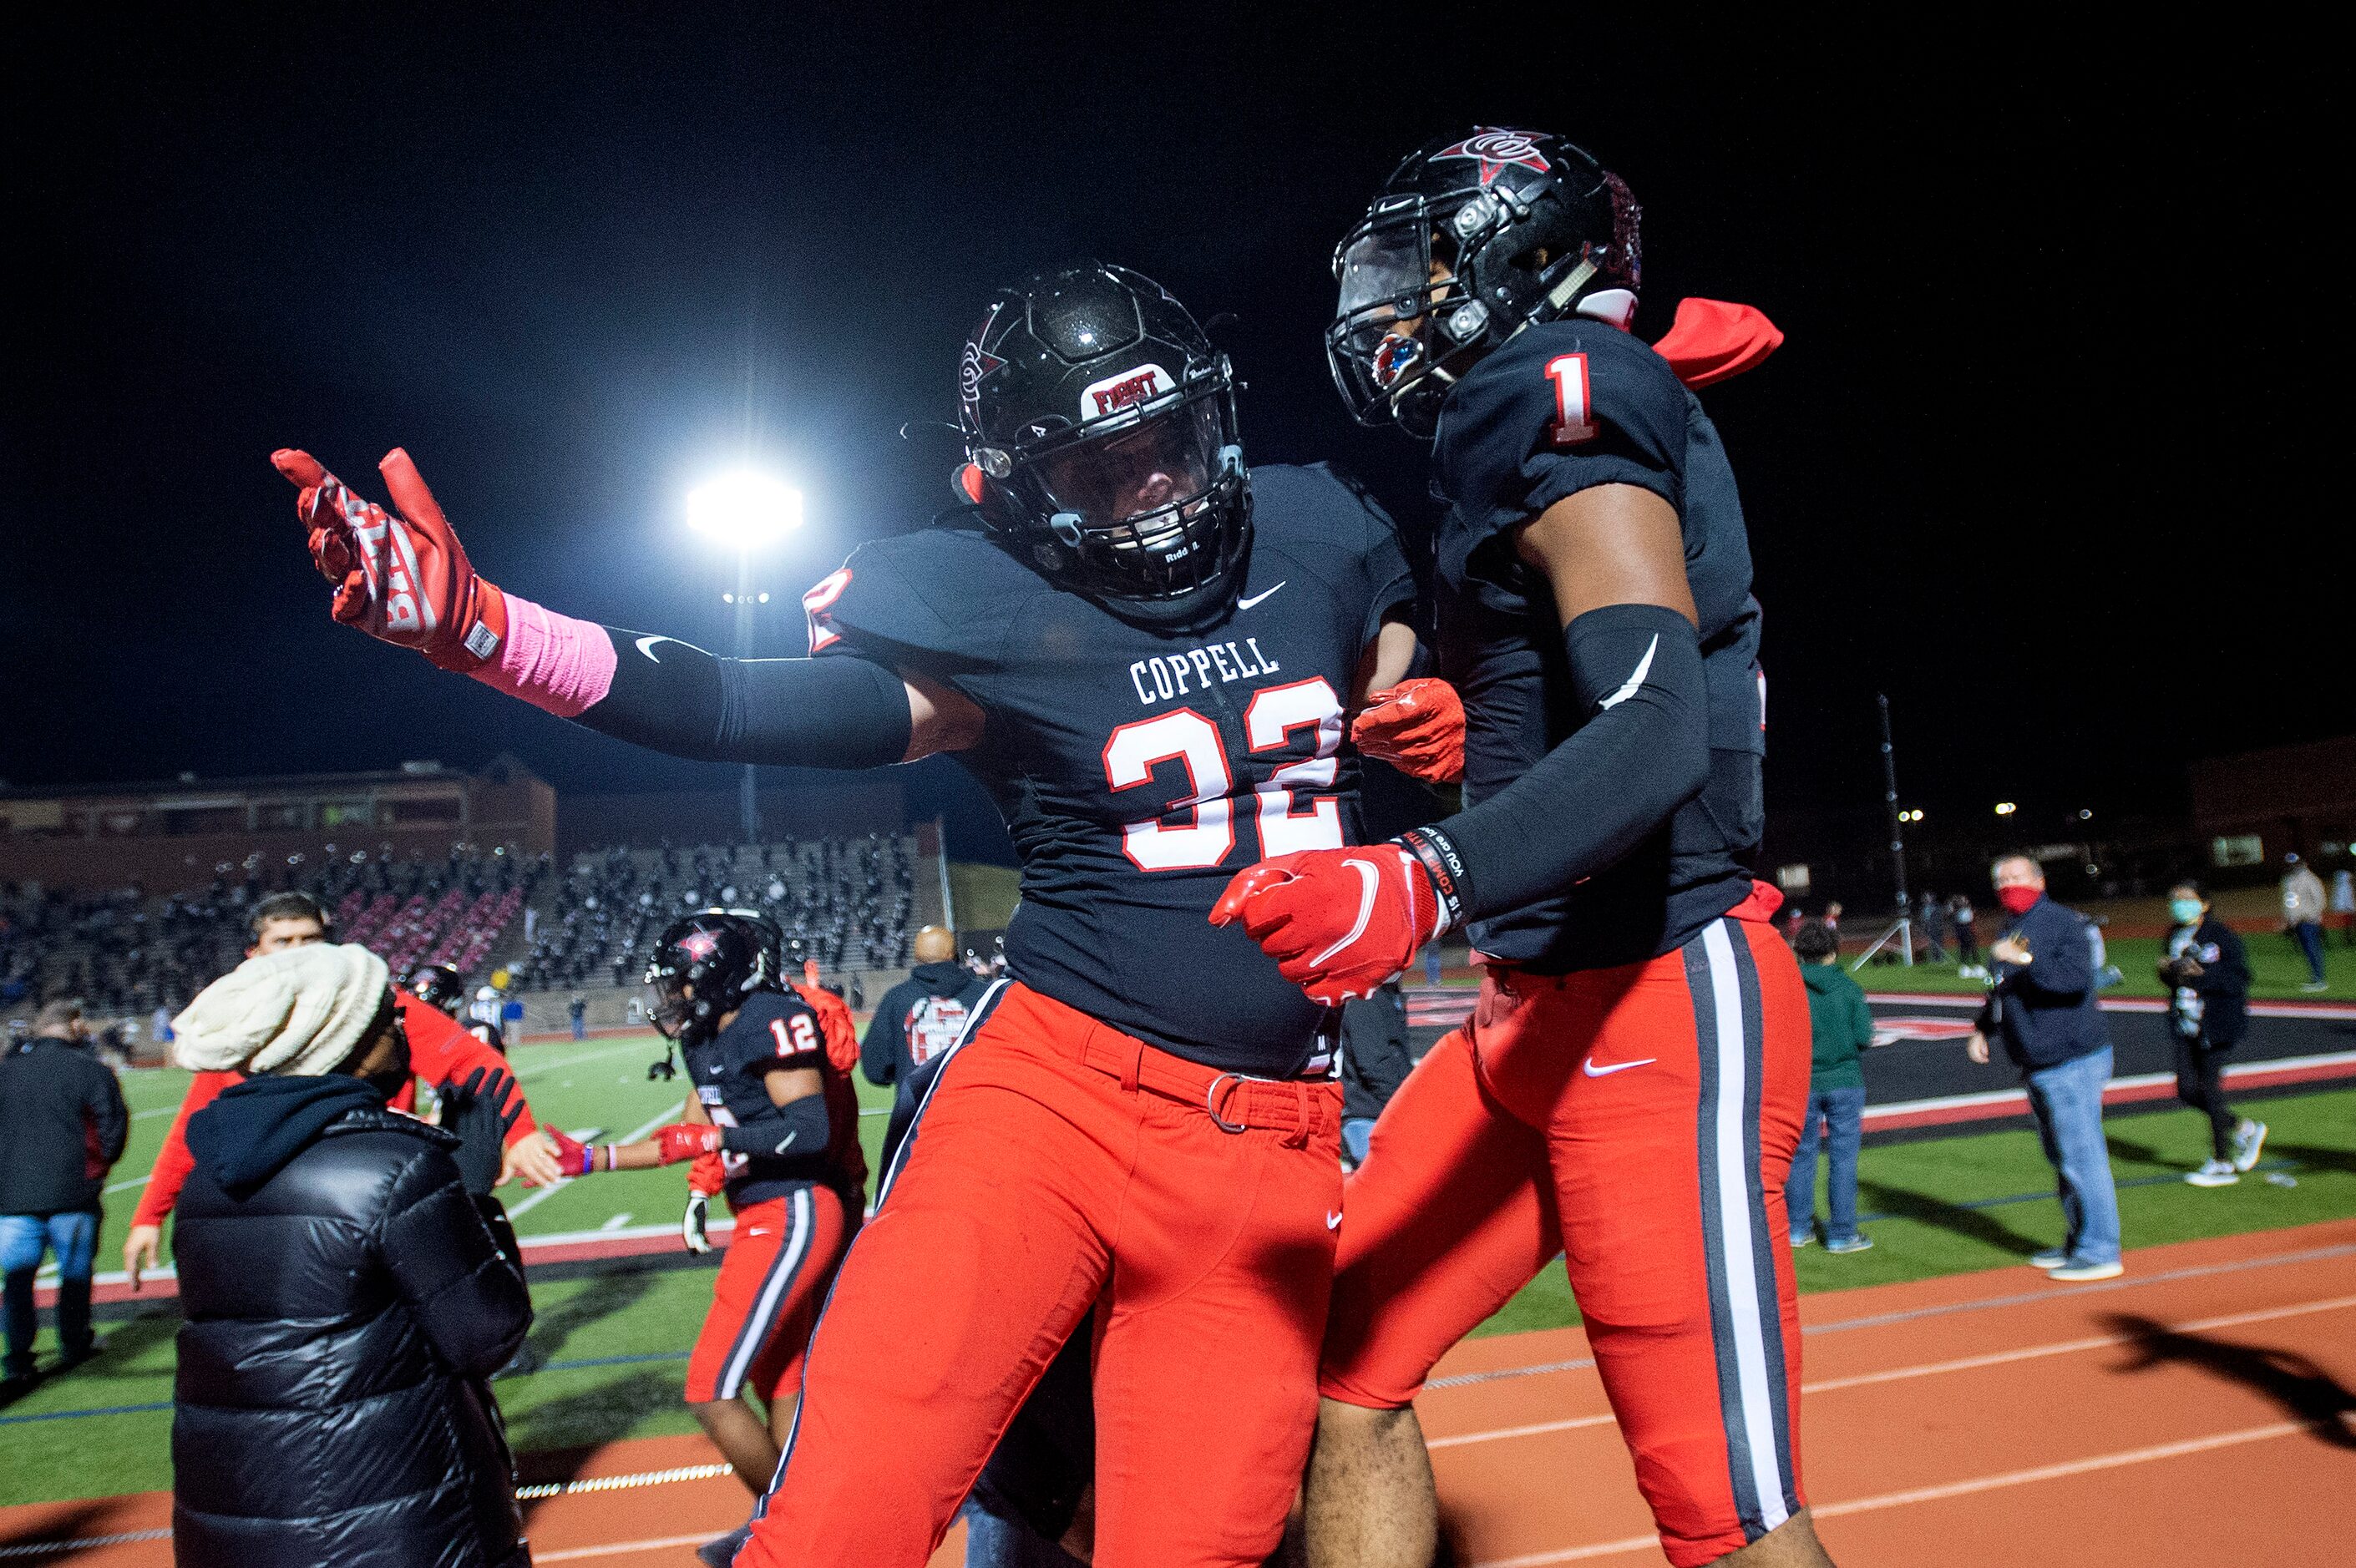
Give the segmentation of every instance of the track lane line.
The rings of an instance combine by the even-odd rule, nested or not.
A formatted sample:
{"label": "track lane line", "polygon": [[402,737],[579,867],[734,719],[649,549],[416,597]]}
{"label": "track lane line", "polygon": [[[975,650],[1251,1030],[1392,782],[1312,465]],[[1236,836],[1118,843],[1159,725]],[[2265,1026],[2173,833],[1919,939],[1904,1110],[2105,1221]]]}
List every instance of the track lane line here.
{"label": "track lane line", "polygon": [[[2054,1356],[2135,1344],[2136,1336],[2111,1335],[2079,1339],[1804,1383],[1801,1392],[1809,1395],[1957,1371],[1977,1370]],[[2270,1321],[2311,1313],[2356,1307],[2356,1296],[2345,1296],[2319,1301],[2220,1316],[2162,1326],[2168,1333],[2191,1333]],[[1580,1429],[1609,1424],[1615,1418],[1607,1413],[1453,1435],[1427,1441],[1427,1448],[1433,1450]]]}
{"label": "track lane line", "polygon": [[[1812,1517],[1822,1520],[1966,1496],[2023,1485],[2073,1477],[2321,1430],[2325,1424],[2314,1422],[2286,1422],[2040,1467],[1811,1508]],[[1533,1568],[1626,1553],[1657,1546],[1657,1535],[1651,1535],[1478,1563],[1472,1568]]]}

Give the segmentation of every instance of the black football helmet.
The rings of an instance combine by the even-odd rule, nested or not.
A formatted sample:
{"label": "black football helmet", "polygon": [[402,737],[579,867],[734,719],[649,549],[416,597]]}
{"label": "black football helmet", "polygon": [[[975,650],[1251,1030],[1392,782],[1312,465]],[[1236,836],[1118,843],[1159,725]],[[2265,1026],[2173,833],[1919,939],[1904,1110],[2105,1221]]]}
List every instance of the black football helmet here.
{"label": "black football helmet", "polygon": [[714,908],[701,912],[706,915],[725,917],[742,923],[753,939],[760,954],[761,968],[755,988],[776,990],[786,988],[788,985],[784,967],[785,937],[781,928],[766,913],[755,908]]}
{"label": "black football helmet", "polygon": [[412,995],[455,1019],[459,1016],[466,1002],[465,978],[455,966],[447,964],[424,964],[413,968],[406,978],[406,987]]}
{"label": "black football helmet", "polygon": [[1430,437],[1448,389],[1472,365],[1529,323],[1554,320],[1580,308],[1623,326],[1633,315],[1640,275],[1639,208],[1624,183],[1569,140],[1546,133],[1480,126],[1468,134],[1436,140],[1402,161],[1333,256],[1340,299],[1325,336],[1329,365],[1344,402],[1362,425],[1394,422],[1418,437]]}
{"label": "black football helmet", "polygon": [[1249,487],[1238,438],[1233,372],[1183,305],[1155,283],[1126,270],[1089,261],[1041,272],[997,293],[963,347],[959,363],[959,427],[969,462],[958,472],[958,489],[993,530],[1048,579],[1096,599],[1115,613],[1151,625],[1186,625],[1224,610],[1234,595],[1249,539]]}
{"label": "black football helmet", "polygon": [[740,1007],[744,997],[761,987],[762,957],[756,937],[736,916],[697,912],[674,922],[659,937],[644,979],[655,994],[649,1019],[664,1038],[684,1045],[701,1043],[716,1032],[720,1018]]}

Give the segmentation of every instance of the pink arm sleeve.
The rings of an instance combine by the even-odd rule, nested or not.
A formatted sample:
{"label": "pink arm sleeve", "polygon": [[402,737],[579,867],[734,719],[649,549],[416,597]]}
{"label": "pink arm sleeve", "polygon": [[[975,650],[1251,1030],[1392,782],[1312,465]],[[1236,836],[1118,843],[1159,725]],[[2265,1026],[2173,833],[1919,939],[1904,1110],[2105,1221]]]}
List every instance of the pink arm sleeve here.
{"label": "pink arm sleeve", "polygon": [[561,718],[574,719],[603,699],[610,690],[617,662],[612,643],[602,625],[565,617],[511,593],[504,593],[508,616],[508,635],[498,658],[471,671],[473,678]]}

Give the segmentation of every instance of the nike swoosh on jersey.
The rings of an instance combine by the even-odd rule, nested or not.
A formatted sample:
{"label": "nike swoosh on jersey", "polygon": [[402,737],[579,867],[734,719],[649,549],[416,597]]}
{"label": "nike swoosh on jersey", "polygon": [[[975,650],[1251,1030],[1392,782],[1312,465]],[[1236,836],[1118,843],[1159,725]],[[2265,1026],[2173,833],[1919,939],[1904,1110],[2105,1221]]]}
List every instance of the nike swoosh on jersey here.
{"label": "nike swoosh on jersey", "polygon": [[783,1140],[773,1147],[773,1155],[783,1155],[798,1137],[798,1132],[791,1132],[787,1135]]}
{"label": "nike swoosh on jersey", "polygon": [[650,635],[638,637],[635,645],[641,655],[653,662],[660,663],[654,650],[654,645],[673,640],[663,635]]}
{"label": "nike swoosh on jersey", "polygon": [[1598,709],[1606,709],[1632,697],[1642,686],[1657,650],[1658,637],[1657,633],[1648,644],[1647,648],[1632,675],[1611,695],[1601,701]]}
{"label": "nike swoosh on jersey", "polygon": [[1611,1064],[1600,1067],[1590,1060],[1582,1063],[1582,1072],[1590,1078],[1599,1078],[1652,1063],[1657,1060],[1648,1058]]}
{"label": "nike swoosh on jersey", "polygon": [[1258,594],[1239,599],[1237,603],[1237,607],[1239,611],[1249,609],[1271,596],[1288,583],[1280,580],[1279,583]]}

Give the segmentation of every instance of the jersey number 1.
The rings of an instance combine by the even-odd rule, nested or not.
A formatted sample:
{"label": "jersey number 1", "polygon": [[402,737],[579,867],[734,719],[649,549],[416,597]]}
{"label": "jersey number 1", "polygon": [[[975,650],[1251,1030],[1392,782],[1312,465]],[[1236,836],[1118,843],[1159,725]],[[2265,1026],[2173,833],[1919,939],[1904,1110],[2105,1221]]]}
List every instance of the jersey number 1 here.
{"label": "jersey number 1", "polygon": [[[1190,792],[1171,805],[1171,812],[1192,809],[1193,822],[1176,827],[1157,819],[1128,824],[1123,828],[1125,855],[1146,871],[1211,868],[1221,864],[1234,847],[1232,778],[1218,725],[1189,707],[1121,726],[1113,732],[1103,752],[1108,784],[1117,791],[1149,783],[1154,765],[1175,759],[1184,763]],[[1253,753],[1282,750],[1297,729],[1314,728],[1315,748],[1311,757],[1278,767],[1256,788],[1258,825],[1263,857],[1342,845],[1338,796],[1313,795],[1305,810],[1295,808],[1293,789],[1330,787],[1336,782],[1343,709],[1329,681],[1319,677],[1260,689],[1254,694],[1244,716],[1248,744]]]}
{"label": "jersey number 1", "polygon": [[1552,440],[1556,445],[1574,444],[1592,439],[1598,432],[1591,416],[1591,400],[1588,357],[1583,352],[1558,356],[1547,363],[1544,371],[1554,386],[1558,417],[1552,428]]}

